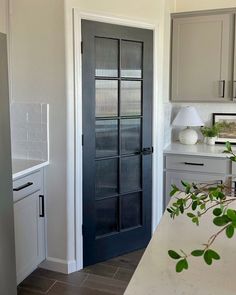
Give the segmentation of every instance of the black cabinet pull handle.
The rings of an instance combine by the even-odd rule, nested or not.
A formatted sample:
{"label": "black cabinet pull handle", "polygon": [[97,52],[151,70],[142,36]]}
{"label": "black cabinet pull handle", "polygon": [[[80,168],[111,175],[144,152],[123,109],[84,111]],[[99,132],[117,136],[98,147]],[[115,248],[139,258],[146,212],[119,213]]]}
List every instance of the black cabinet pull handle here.
{"label": "black cabinet pull handle", "polygon": [[39,215],[39,217],[43,217],[41,218],[45,217],[45,208],[44,199],[44,195],[39,195],[40,208],[39,206],[40,210],[41,208],[40,212],[41,211]]}
{"label": "black cabinet pull handle", "polygon": [[185,165],[196,166],[204,166],[204,164],[202,163],[194,163],[188,162],[184,162]]}
{"label": "black cabinet pull handle", "polygon": [[33,182],[29,182],[25,184],[16,188],[12,188],[14,189],[12,190],[17,192],[26,188],[33,185]]}
{"label": "black cabinet pull handle", "polygon": [[224,98],[225,96],[225,80],[222,80],[220,81],[221,85],[221,97]]}

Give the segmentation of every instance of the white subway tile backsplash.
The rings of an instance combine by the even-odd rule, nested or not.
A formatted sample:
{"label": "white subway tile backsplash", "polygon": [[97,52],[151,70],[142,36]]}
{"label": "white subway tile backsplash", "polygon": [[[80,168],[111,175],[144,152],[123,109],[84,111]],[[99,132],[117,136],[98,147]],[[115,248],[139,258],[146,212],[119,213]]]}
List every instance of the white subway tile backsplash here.
{"label": "white subway tile backsplash", "polygon": [[41,118],[41,122],[44,124],[48,124],[48,104],[43,104],[41,105],[42,107]]}
{"label": "white subway tile backsplash", "polygon": [[42,106],[41,104],[31,103],[33,104],[28,104],[27,119],[29,123],[37,123],[41,124],[42,122]]}
{"label": "white subway tile backsplash", "polygon": [[12,148],[13,158],[27,159],[40,160],[44,161],[48,160],[48,141],[49,137],[48,130],[48,122],[49,108],[48,104],[40,103],[29,103],[11,102],[11,128]]}
{"label": "white subway tile backsplash", "polygon": [[42,135],[42,124],[40,123],[30,123],[29,121],[27,130],[28,134],[28,141],[41,141],[43,140]]}

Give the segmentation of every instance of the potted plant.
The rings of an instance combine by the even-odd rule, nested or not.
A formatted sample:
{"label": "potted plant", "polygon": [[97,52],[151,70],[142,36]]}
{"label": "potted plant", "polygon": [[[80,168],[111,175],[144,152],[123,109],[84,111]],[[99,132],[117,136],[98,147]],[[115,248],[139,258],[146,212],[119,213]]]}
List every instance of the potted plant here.
{"label": "potted plant", "polygon": [[215,142],[218,136],[222,126],[218,123],[217,123],[212,126],[213,127],[206,126],[201,128],[201,132],[205,138],[208,145],[215,145]]}

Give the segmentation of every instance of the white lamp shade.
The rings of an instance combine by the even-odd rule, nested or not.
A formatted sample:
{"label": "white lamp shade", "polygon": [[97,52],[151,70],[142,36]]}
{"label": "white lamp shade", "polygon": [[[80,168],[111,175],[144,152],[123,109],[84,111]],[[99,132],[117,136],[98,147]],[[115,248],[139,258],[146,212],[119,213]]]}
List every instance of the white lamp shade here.
{"label": "white lamp shade", "polygon": [[204,126],[204,123],[200,117],[197,111],[194,107],[190,106],[185,107],[181,108],[174,120],[172,124],[174,126],[190,126],[188,127],[195,126]]}

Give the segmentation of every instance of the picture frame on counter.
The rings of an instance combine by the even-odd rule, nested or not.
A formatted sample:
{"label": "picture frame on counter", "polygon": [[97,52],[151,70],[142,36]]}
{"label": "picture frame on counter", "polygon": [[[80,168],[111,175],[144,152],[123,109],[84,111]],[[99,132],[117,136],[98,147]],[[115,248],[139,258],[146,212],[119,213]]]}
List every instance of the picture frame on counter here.
{"label": "picture frame on counter", "polygon": [[224,123],[225,126],[222,127],[218,137],[216,141],[216,143],[220,143],[225,144],[227,141],[231,143],[232,144],[236,144],[236,113],[213,113],[213,124],[220,123]]}

